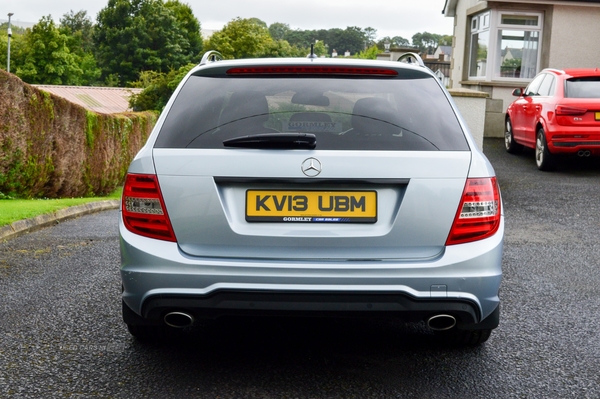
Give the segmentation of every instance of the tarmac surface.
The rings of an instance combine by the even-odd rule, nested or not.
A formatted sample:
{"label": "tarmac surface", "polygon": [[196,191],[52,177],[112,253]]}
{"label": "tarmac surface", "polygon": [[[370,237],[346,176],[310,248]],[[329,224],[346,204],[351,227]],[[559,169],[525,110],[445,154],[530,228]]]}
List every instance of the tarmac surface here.
{"label": "tarmac surface", "polygon": [[595,160],[570,160],[553,173],[538,172],[531,151],[515,156],[504,153],[502,140],[485,140],[484,149],[496,171],[502,191],[506,226],[501,297],[502,308],[500,325],[485,344],[474,348],[450,348],[438,345],[425,326],[389,320],[239,318],[201,324],[195,329],[154,344],[141,344],[129,335],[121,319],[118,223],[118,208],[52,223],[47,227],[0,242],[0,397],[5,398],[320,398],[600,398],[600,265],[600,164]]}
{"label": "tarmac surface", "polygon": [[80,216],[97,212],[119,208],[120,204],[120,200],[106,200],[104,201],[98,201],[71,207],[35,217],[14,222],[8,225],[0,226],[0,241],[10,239],[57,223]]}

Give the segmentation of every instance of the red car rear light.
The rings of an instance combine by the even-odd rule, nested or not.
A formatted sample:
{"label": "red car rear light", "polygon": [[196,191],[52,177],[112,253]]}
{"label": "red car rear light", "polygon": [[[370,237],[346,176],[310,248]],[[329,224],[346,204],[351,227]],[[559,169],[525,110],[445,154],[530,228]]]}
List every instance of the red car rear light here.
{"label": "red car rear light", "polygon": [[398,72],[392,69],[374,68],[350,67],[328,66],[262,66],[258,67],[248,67],[232,68],[227,71],[227,75],[258,75],[267,74],[271,75],[276,74],[285,74],[289,75],[308,74],[355,75],[386,76],[397,76]]}
{"label": "red car rear light", "polygon": [[557,105],[555,110],[557,116],[566,115],[582,115],[586,113],[588,109],[577,107],[567,106],[561,105]]}
{"label": "red car rear light", "polygon": [[176,240],[164,203],[156,175],[134,174],[128,174],[125,182],[122,199],[122,214],[125,226],[130,231],[136,234],[151,238],[175,242]]}
{"label": "red car rear light", "polygon": [[500,225],[501,214],[499,189],[497,184],[496,177],[490,178],[476,178],[467,180],[461,201],[453,224],[447,240],[446,245],[451,245],[465,243],[480,240],[492,236],[498,229]]}

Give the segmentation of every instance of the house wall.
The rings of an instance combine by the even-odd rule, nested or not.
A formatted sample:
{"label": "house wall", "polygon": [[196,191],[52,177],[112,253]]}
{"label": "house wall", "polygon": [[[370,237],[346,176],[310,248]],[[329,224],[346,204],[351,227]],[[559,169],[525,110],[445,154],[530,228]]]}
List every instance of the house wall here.
{"label": "house wall", "polygon": [[600,53],[598,49],[600,38],[600,7],[586,7],[555,5],[552,22],[552,34],[548,67],[560,69],[565,68],[585,68],[600,67]]}
{"label": "house wall", "polygon": [[507,10],[544,11],[543,44],[541,49],[539,69],[548,68],[573,68],[600,67],[600,51],[598,51],[598,39],[600,35],[600,4],[578,2],[572,5],[566,5],[566,2],[544,1],[531,1],[527,0],[520,2],[497,0],[484,1],[480,0],[449,0],[457,7],[450,14],[454,19],[454,31],[453,54],[449,88],[464,88],[488,93],[484,131],[484,137],[502,137],[504,133],[504,114],[508,106],[514,99],[512,92],[514,88],[527,86],[528,81],[469,81],[466,69],[469,65],[467,44],[470,36],[469,16],[489,8]]}
{"label": "house wall", "polygon": [[449,92],[452,95],[453,99],[469,130],[480,150],[483,150],[483,142],[486,113],[486,108],[488,97],[486,93],[465,89],[450,89]]}
{"label": "house wall", "polygon": [[462,87],[459,82],[463,80],[464,70],[463,72],[464,66],[468,64],[464,61],[466,56],[465,52],[466,52],[465,44],[468,40],[468,35],[470,34],[470,30],[467,21],[468,10],[477,5],[480,2],[477,0],[463,0],[457,2],[456,11],[454,18],[454,35],[451,64],[450,88],[458,88]]}

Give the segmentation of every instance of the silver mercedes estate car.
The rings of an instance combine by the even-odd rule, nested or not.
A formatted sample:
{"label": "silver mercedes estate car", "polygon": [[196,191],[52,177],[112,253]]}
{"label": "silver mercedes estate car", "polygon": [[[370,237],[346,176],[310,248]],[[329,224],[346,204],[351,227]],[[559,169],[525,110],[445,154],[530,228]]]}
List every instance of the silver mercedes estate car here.
{"label": "silver mercedes estate car", "polygon": [[188,328],[201,319],[232,315],[310,315],[376,317],[396,317],[409,322],[421,322],[447,339],[460,344],[475,345],[486,341],[499,323],[499,294],[504,225],[500,192],[492,166],[474,142],[450,95],[417,55],[408,54],[398,62],[348,59],[302,58],[222,60],[212,51],[183,79],[166,106],[148,140],[129,167],[122,198],[120,234],[123,317],[131,334],[143,340],[166,328]]}

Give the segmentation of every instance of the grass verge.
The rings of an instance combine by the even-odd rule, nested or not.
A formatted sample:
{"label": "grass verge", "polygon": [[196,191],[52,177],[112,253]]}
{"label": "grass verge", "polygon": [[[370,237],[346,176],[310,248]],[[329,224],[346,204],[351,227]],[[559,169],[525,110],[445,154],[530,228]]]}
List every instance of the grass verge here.
{"label": "grass verge", "polygon": [[120,199],[121,195],[122,189],[119,189],[105,197],[74,198],[52,199],[33,199],[29,200],[15,199],[0,199],[0,226],[8,225],[16,221],[30,218],[64,209],[69,207],[97,201]]}

